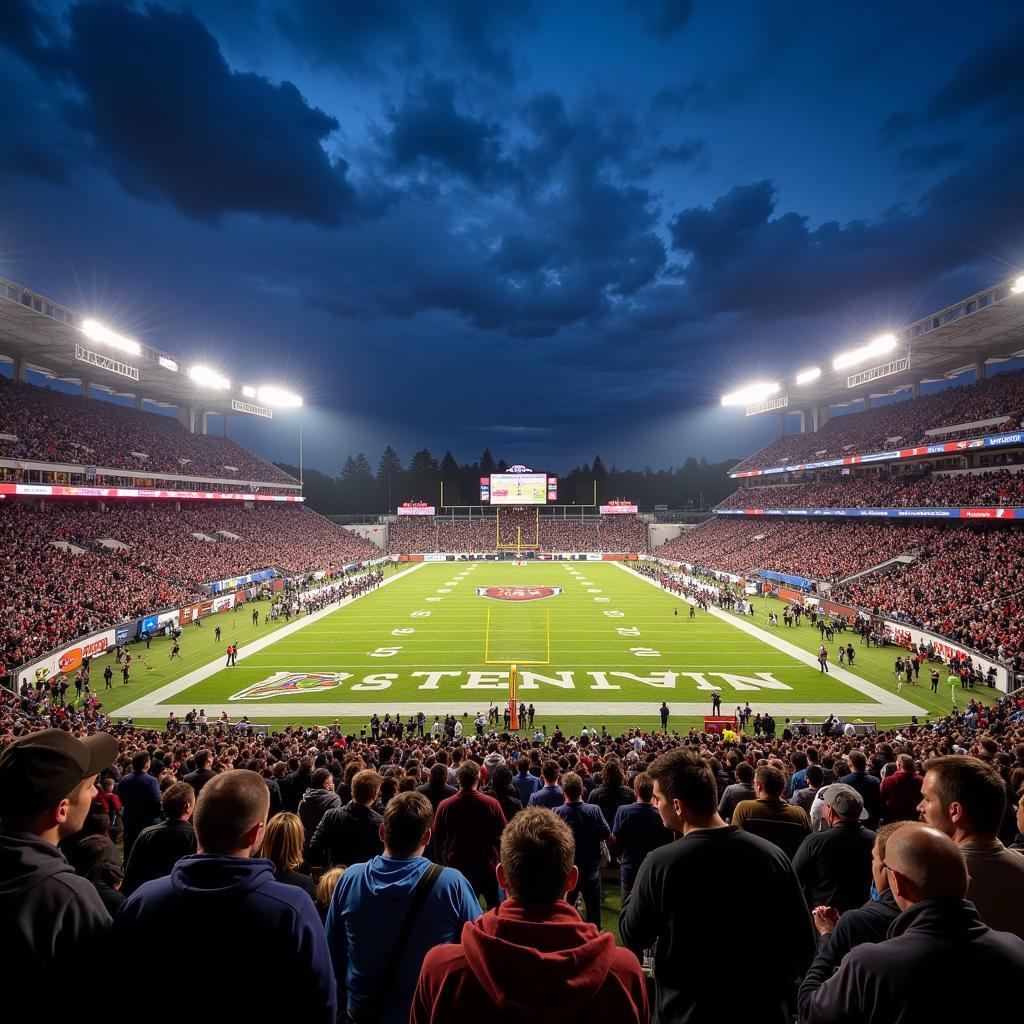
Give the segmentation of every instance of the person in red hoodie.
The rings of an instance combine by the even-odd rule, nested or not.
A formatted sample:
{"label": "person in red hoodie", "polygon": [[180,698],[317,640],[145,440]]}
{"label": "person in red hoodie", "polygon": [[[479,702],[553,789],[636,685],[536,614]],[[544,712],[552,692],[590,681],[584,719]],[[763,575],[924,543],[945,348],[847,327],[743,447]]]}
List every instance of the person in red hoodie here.
{"label": "person in red hoodie", "polygon": [[424,959],[410,1014],[410,1024],[437,1024],[456,1020],[521,1021],[528,1018],[532,1024],[573,1024],[605,1020],[623,1024],[647,1024],[651,1013],[640,963],[631,951],[617,947],[613,936],[582,920],[578,912],[565,901],[565,895],[577,885],[573,833],[549,808],[531,807],[517,814],[503,832],[496,876],[509,898],[474,922],[464,924],[460,943],[435,946]]}
{"label": "person in red hoodie", "polygon": [[882,803],[882,821],[887,822],[906,820],[914,821],[918,819],[917,807],[921,799],[923,777],[915,771],[914,758],[902,753],[897,759],[897,771],[883,779],[880,786],[880,792]]}

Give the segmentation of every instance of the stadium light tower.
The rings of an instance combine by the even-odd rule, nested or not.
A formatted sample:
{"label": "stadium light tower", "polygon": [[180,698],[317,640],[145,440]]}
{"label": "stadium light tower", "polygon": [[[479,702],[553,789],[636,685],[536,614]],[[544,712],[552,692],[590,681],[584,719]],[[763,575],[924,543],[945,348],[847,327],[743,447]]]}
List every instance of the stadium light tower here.
{"label": "stadium light tower", "polygon": [[797,385],[802,385],[810,383],[820,378],[822,371],[820,367],[813,367],[800,372],[795,377]]}
{"label": "stadium light tower", "polygon": [[878,337],[871,342],[856,349],[851,350],[836,357],[833,362],[833,369],[839,370],[862,362],[866,360],[889,352],[897,346],[896,334],[888,333]]}
{"label": "stadium light tower", "polygon": [[203,386],[222,390],[226,389],[230,386],[230,382],[220,374],[208,367],[201,365],[197,365],[190,368],[189,373],[190,378],[195,382]]}
{"label": "stadium light tower", "polygon": [[83,334],[92,341],[100,344],[104,344],[124,352],[134,355],[138,355],[142,352],[141,345],[136,341],[116,333],[97,321],[90,319],[85,319],[82,323],[80,328]]}
{"label": "stadium light tower", "polygon": [[1023,276],[1018,277],[1012,286],[1011,291],[1016,294],[1024,293],[1024,274]]}
{"label": "stadium light tower", "polygon": [[780,390],[779,382],[757,382],[722,396],[721,402],[723,406],[752,404],[766,399]]}
{"label": "stadium light tower", "polygon": [[[271,407],[300,409],[303,405],[303,400],[301,396],[271,385],[260,386],[256,391],[256,395],[259,401]],[[298,417],[299,439],[299,459],[300,485],[303,484],[303,451],[302,420],[301,412]],[[252,389],[245,389],[247,392]]]}

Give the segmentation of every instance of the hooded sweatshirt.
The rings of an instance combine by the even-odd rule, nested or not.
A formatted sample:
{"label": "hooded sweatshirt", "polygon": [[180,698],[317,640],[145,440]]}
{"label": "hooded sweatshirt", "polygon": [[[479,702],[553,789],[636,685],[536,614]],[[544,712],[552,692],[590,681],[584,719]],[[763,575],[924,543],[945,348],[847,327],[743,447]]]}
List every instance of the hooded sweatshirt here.
{"label": "hooded sweatshirt", "polygon": [[[802,1024],[834,1024],[841,1021],[870,1021],[874,1024],[929,1024],[933,1022],[997,1019],[1006,1016],[1007,996],[1024,976],[1024,941],[1007,932],[994,931],[982,923],[973,904],[966,900],[925,900],[907,908],[890,924],[887,942],[860,944],[844,958],[838,971],[820,986],[802,1006]],[[962,979],[997,979],[995,984],[969,984]]]}
{"label": "hooded sweatshirt", "polygon": [[409,1019],[409,1007],[424,956],[434,946],[455,941],[463,925],[481,916],[480,904],[472,887],[457,869],[443,868],[416,920],[400,960],[397,964],[391,954],[419,880],[432,863],[425,857],[398,858],[381,855],[347,869],[335,890],[325,924],[341,1000],[346,992],[348,1013],[357,1020],[374,996],[384,978],[379,1024],[405,1024]]}
{"label": "hooded sweatshirt", "polygon": [[235,1020],[250,995],[264,1020],[279,1016],[326,1024],[335,1024],[336,991],[325,934],[312,900],[301,889],[274,880],[272,863],[267,860],[198,853],[178,860],[169,876],[146,882],[123,904],[114,924],[113,937],[125,1006],[145,1006],[147,1021],[180,1020],[181,1003],[153,997],[167,988],[167,958],[153,952],[153,935],[160,935],[162,950],[187,950],[188,994],[208,1020]]}
{"label": "hooded sweatshirt", "polygon": [[643,974],[635,954],[616,946],[613,936],[582,920],[577,911],[562,900],[539,908],[528,908],[515,899],[508,899],[477,921],[463,926],[461,944],[435,947],[425,957],[410,1016],[410,1024],[436,1024],[457,1020],[516,1021],[529,1020],[531,1024],[570,1024],[603,1020],[624,1024],[646,1024],[650,1013]]}
{"label": "hooded sweatshirt", "polygon": [[34,1000],[50,986],[63,985],[68,977],[100,949],[111,924],[110,917],[92,883],[77,875],[58,848],[33,834],[0,828],[0,950],[0,989],[9,1005],[18,1006],[29,997]]}

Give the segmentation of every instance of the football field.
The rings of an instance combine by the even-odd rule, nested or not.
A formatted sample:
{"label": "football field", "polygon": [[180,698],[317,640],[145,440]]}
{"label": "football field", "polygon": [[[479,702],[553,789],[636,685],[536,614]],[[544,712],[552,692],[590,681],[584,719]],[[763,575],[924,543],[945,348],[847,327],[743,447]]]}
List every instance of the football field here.
{"label": "football field", "polygon": [[724,714],[748,702],[755,713],[770,711],[782,726],[783,718],[821,720],[831,712],[846,720],[896,722],[943,710],[924,684],[897,693],[892,679],[885,680],[877,653],[858,647],[858,662],[852,672],[833,662],[829,675],[818,671],[817,636],[809,628],[766,627],[764,611],[745,619],[717,609],[690,614],[689,605],[618,562],[446,562],[415,564],[388,577],[383,586],[352,601],[272,629],[238,615],[209,619],[206,625],[224,620],[224,643],[238,634],[238,665],[227,668],[222,657],[191,656],[176,679],[164,672],[145,687],[111,695],[120,706],[113,715],[161,722],[171,710],[180,717],[193,708],[204,708],[211,720],[226,709],[233,722],[246,713],[252,721],[291,722],[342,721],[355,726],[375,712],[471,715],[508,700],[508,663],[519,665],[518,699],[537,708],[538,723],[621,727],[655,724],[661,701],[669,703],[674,728],[711,713],[711,693],[720,692]]}

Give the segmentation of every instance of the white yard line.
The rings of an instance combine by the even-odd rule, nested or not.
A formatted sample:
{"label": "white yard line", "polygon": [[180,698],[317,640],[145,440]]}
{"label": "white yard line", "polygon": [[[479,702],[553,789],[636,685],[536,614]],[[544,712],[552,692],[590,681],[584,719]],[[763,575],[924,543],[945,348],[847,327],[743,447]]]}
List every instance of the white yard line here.
{"label": "white yard line", "polygon": [[[425,700],[421,703],[389,700],[388,692],[382,689],[371,701],[317,702],[236,701],[204,704],[211,719],[226,710],[234,722],[245,713],[255,722],[266,719],[367,718],[374,712],[410,715],[423,711],[429,722],[448,713],[474,715],[492,703],[503,704],[506,690],[481,688],[470,698],[462,691],[443,703]],[[907,717],[928,712],[837,666],[829,666],[834,677],[877,703],[853,702],[783,702],[770,700],[770,691],[761,690],[756,693],[756,710],[794,719],[801,717],[819,718],[829,711],[843,719],[874,720],[881,717]],[[598,726],[603,720],[656,715],[661,699],[667,699],[673,716],[705,716],[709,711],[709,700],[682,702],[673,700],[674,688],[652,688],[650,701],[601,702],[544,700],[539,697],[545,690],[519,692],[524,703],[533,702],[538,714],[549,726],[566,717],[584,718]],[[162,718],[172,711],[180,719],[192,709],[192,704],[161,704],[224,668],[219,659],[112,713],[112,717]],[[712,607],[711,613],[798,662],[817,668],[817,657],[767,631]],[[262,650],[278,640],[328,615],[355,598],[302,619],[244,647],[239,654],[239,659]],[[659,584],[616,561],[617,567],[661,590]],[[388,578],[382,587],[418,568],[435,563],[416,563],[407,571]]]}
{"label": "white yard line", "polygon": [[[928,715],[927,711],[850,672],[846,669],[830,662],[828,674],[878,703],[859,707],[873,709],[870,714],[887,717],[918,715]],[[785,640],[778,635],[765,630],[751,623],[709,604],[708,610],[712,615],[809,667],[819,668],[817,656]],[[663,589],[658,582],[645,575],[636,572],[621,562],[614,562],[618,567],[633,577],[644,581],[662,592],[687,603],[694,603],[682,595],[677,595]],[[816,712],[821,712],[823,704],[816,705]]]}
{"label": "white yard line", "polygon": [[[220,653],[217,659],[181,677],[110,713],[112,719],[131,717],[158,717],[166,713],[166,706],[160,702],[171,698],[220,671],[226,664],[219,662]],[[415,563],[408,569],[386,578],[379,587],[339,602],[312,614],[300,616],[295,621],[240,647],[236,660],[241,663],[246,657],[260,652],[280,639],[291,635],[368,595],[421,568],[428,563]]]}

